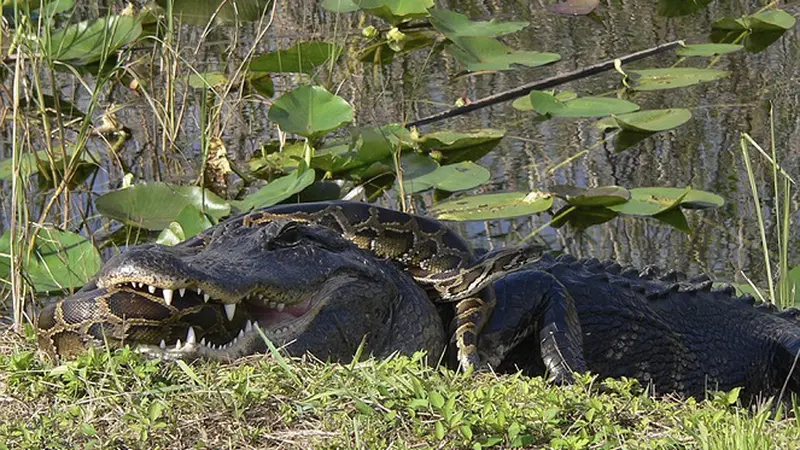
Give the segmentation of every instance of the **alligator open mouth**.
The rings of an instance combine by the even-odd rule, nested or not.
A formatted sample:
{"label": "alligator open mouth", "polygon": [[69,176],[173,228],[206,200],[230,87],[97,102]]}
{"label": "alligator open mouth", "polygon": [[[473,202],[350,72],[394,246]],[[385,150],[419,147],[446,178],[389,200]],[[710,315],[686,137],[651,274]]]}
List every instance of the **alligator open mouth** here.
{"label": "alligator open mouth", "polygon": [[[302,331],[315,316],[319,308],[314,295],[296,293],[289,300],[284,293],[280,294],[264,288],[254,290],[240,298],[237,303],[223,303],[195,285],[177,288],[164,288],[136,281],[124,281],[116,284],[110,291],[124,291],[136,295],[137,299],[132,303],[139,303],[140,299],[160,303],[177,311],[172,314],[179,317],[187,311],[193,315],[198,306],[223,312],[215,314],[218,322],[210,327],[192,326],[186,327],[184,336],[176,338],[173,330],[168,330],[158,343],[139,343],[137,348],[147,353],[157,353],[164,358],[184,358],[195,356],[216,359],[232,359],[253,352],[254,347],[263,346],[265,338],[280,344]],[[126,311],[137,311],[136,305],[126,305]]]}

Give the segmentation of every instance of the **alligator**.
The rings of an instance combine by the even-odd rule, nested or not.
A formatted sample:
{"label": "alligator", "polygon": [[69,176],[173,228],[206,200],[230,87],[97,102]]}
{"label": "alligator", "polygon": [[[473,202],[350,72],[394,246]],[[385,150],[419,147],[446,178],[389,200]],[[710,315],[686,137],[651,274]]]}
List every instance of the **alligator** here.
{"label": "alligator", "polygon": [[[732,287],[716,288],[707,277],[689,278],[677,272],[661,273],[652,267],[641,271],[608,262],[552,254],[535,247],[505,249],[475,258],[461,238],[437,221],[359,203],[338,202],[274,207],[233,218],[173,247],[144,244],[110,259],[96,278],[76,294],[46,307],[40,314],[37,326],[40,348],[55,356],[68,357],[96,343],[132,346],[157,357],[230,359],[266,351],[268,341],[295,355],[311,353],[320,358],[347,361],[361,348],[376,356],[425,350],[435,358],[455,346],[458,357],[444,360],[463,366],[466,354],[501,372],[523,371],[532,375],[547,374],[559,382],[570,382],[572,373],[589,371],[603,377],[634,377],[656,392],[703,398],[708,390],[743,387],[747,396],[800,392],[800,370],[794,368],[800,349],[798,311],[755,305],[752,297],[737,297]],[[458,326],[466,324],[471,333],[456,333]]]}

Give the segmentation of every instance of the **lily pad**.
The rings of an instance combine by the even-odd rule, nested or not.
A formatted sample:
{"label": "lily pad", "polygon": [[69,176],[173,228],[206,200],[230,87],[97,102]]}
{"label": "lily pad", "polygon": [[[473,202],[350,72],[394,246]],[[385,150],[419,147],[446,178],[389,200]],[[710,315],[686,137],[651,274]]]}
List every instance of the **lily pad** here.
{"label": "lily pad", "polygon": [[555,96],[546,92],[538,91],[532,91],[528,98],[533,110],[540,114],[547,115],[554,117],[567,117],[578,118],[601,117],[607,116],[613,114],[622,114],[639,110],[639,106],[634,103],[624,100],[615,98],[599,97],[588,97],[576,98],[566,101],[561,101]]}
{"label": "lily pad", "polygon": [[411,181],[410,185],[413,191],[406,190],[408,192],[418,192],[432,188],[450,192],[472,189],[485,183],[490,179],[491,175],[487,169],[470,161],[465,161],[459,163],[441,166],[426,174],[418,177]]}
{"label": "lily pad", "polygon": [[[77,234],[52,228],[41,228],[36,236],[32,253],[23,258],[23,270],[26,280],[32,283],[36,292],[50,292],[79,287],[87,283],[102,266],[102,259],[99,252],[90,241]],[[0,238],[0,279],[6,279],[10,277],[11,262],[9,258],[10,250],[10,232],[6,232]]]}
{"label": "lily pad", "polygon": [[301,191],[313,183],[315,179],[315,175],[314,170],[305,169],[307,170],[299,170],[275,180],[253,193],[246,196],[243,200],[230,202],[240,211],[246,211],[271,206],[280,202]]}
{"label": "lily pad", "polygon": [[713,69],[695,68],[681,68],[676,67],[672,68],[632,70],[627,72],[633,75],[632,79],[633,83],[631,87],[638,91],[648,91],[670,89],[690,86],[705,82],[715,81],[729,76],[731,72]]}
{"label": "lily pad", "polygon": [[681,206],[690,209],[702,209],[718,207],[724,205],[724,199],[715,194],[700,190],[696,190],[689,187],[685,188],[661,187],[643,187],[630,190],[631,198],[627,203],[609,207],[609,209],[625,214],[647,216],[652,216],[676,207]]}
{"label": "lily pad", "polygon": [[297,134],[309,138],[317,137],[322,135],[352,121],[354,117],[352,107],[342,98],[332,94],[320,86],[303,86],[286,93],[278,98],[269,110],[268,118],[278,124],[284,132]]}
{"label": "lily pad", "polygon": [[381,18],[394,25],[410,20],[428,16],[428,9],[434,6],[434,0],[352,0],[354,4],[371,14]]}
{"label": "lily pad", "polygon": [[753,15],[745,16],[739,19],[735,19],[727,17],[715,21],[712,25],[712,29],[716,29],[730,31],[745,31],[762,32],[783,31],[791,29],[796,24],[796,19],[791,15],[780,9],[770,9]]}
{"label": "lily pad", "polygon": [[466,198],[453,200],[441,203],[430,209],[430,213],[435,217],[442,220],[469,221],[504,219],[534,214],[548,210],[553,204],[553,195],[547,192],[534,191],[529,193],[523,192],[517,192],[479,195]]}
{"label": "lily pad", "polygon": [[631,198],[631,194],[629,190],[623,187],[617,186],[605,186],[588,189],[574,186],[560,185],[550,188],[551,192],[573,206],[584,207],[589,207],[610,206],[627,202]]}
{"label": "lily pad", "polygon": [[343,47],[328,42],[312,41],[299,43],[287,49],[269,53],[254,58],[249,65],[249,70],[257,72],[290,73],[304,73],[311,74],[318,67],[326,65],[338,59],[343,51]]}
{"label": "lily pad", "polygon": [[107,217],[118,220],[127,224],[150,230],[161,230],[165,228],[178,217],[187,205],[191,205],[207,214],[215,219],[219,219],[230,214],[230,205],[212,192],[196,186],[181,186],[158,182],[138,184],[102,195],[96,201],[96,206],[99,212]]}
{"label": "lily pad", "polygon": [[560,55],[553,53],[547,53],[531,51],[521,51],[512,49],[496,39],[483,37],[462,37],[457,40],[456,45],[452,45],[447,48],[448,52],[453,56],[470,71],[499,71],[512,69],[514,65],[522,65],[530,67],[537,67],[550,64],[561,59]]}
{"label": "lily pad", "polygon": [[52,33],[47,51],[50,58],[78,65],[84,65],[99,61],[121,47],[134,41],[139,37],[143,28],[137,19],[127,16],[117,16],[113,15],[97,19],[78,23]]}
{"label": "lily pad", "polygon": [[641,216],[653,216],[673,208],[678,207],[683,199],[691,188],[682,189],[676,188],[635,188],[630,190],[631,197],[628,202],[618,205],[609,206],[608,209],[623,214]]}
{"label": "lily pad", "polygon": [[461,37],[470,36],[497,37],[516,32],[523,29],[530,24],[524,21],[508,22],[502,22],[493,19],[489,21],[472,21],[465,15],[450,10],[434,8],[428,11],[431,17],[430,22],[435,28],[449,39],[454,41]]}
{"label": "lily pad", "polygon": [[685,57],[699,56],[700,57],[710,57],[737,52],[743,49],[744,45],[735,44],[713,43],[708,43],[706,44],[699,44],[687,45],[678,49],[676,52],[677,55]]}
{"label": "lily pad", "polygon": [[[50,152],[46,150],[41,150],[35,153],[24,152],[20,155],[17,163],[21,177],[26,178],[34,174],[38,173],[41,168],[39,163],[46,164],[49,168],[50,156]],[[10,180],[13,175],[13,159],[9,157],[0,161],[0,180]],[[56,167],[64,165],[61,158],[63,156],[60,150],[56,150],[53,155]],[[66,150],[66,157],[71,157],[75,150],[72,146]]]}
{"label": "lily pad", "polygon": [[402,169],[402,176],[403,188],[406,193],[414,193],[423,191],[432,187],[432,180],[429,176],[439,168],[439,163],[430,157],[414,153],[403,154],[400,160],[400,165]]}
{"label": "lily pad", "polygon": [[444,164],[453,164],[468,161],[478,160],[498,145],[505,135],[505,130],[499,129],[478,129],[465,131],[445,130],[425,134],[417,139],[417,144],[424,150],[430,151],[432,155]]}
{"label": "lily pad", "polygon": [[675,128],[688,121],[692,116],[690,111],[686,109],[665,109],[661,110],[649,110],[611,116],[618,127],[624,130],[640,133],[651,133],[663,131]]}

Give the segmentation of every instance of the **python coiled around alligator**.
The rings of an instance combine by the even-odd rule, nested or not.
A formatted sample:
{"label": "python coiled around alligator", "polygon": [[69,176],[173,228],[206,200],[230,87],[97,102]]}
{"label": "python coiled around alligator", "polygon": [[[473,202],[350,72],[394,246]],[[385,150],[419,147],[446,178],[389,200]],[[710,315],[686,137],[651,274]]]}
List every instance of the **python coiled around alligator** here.
{"label": "python coiled around alligator", "polygon": [[[452,334],[458,350],[458,360],[463,367],[475,367],[480,363],[476,349],[477,336],[496,304],[491,284],[494,280],[537,259],[543,249],[532,246],[501,250],[476,258],[464,240],[454,232],[435,220],[361,203],[345,202],[324,202],[271,207],[234,217],[175,246],[172,251],[194,255],[228,234],[257,230],[279,223],[282,228],[277,233],[279,243],[302,223],[324,228],[383,260],[391,261],[410,274],[417,283],[426,288],[429,298],[436,303],[454,302],[455,314]],[[255,325],[249,321],[239,323],[239,332],[230,331],[221,323],[235,321],[237,304],[253,295],[264,297],[264,293],[239,293],[203,282],[202,276],[195,276],[189,267],[183,267],[181,258],[165,253],[162,258],[150,255],[147,262],[135,261],[142,267],[102,273],[88,288],[105,290],[93,297],[56,305],[39,322],[39,335],[44,347],[59,351],[55,336],[79,340],[99,333],[91,328],[102,326],[116,335],[127,335],[131,341],[153,341],[152,333],[163,336],[160,345],[162,349],[173,342],[179,347],[189,341],[199,340],[201,344],[226,349],[244,337]],[[266,306],[282,313],[287,304],[280,301],[281,289],[271,289]],[[214,333],[234,337],[226,344],[211,344]],[[135,247],[126,255],[132,260],[145,251]],[[156,255],[167,249],[151,246],[145,248]],[[208,302],[220,304],[220,308],[203,308]],[[178,326],[185,321],[198,324],[193,326]],[[113,303],[127,303],[129,311]],[[172,273],[171,279],[162,278],[165,273]],[[78,348],[77,342],[64,347]],[[182,338],[180,328],[188,329]]]}

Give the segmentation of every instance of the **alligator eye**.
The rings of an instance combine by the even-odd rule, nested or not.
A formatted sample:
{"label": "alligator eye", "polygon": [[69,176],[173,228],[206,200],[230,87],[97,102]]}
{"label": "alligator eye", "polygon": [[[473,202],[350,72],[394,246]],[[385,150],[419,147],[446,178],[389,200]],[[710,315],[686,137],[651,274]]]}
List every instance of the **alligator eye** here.
{"label": "alligator eye", "polygon": [[290,222],[281,228],[274,240],[275,243],[282,246],[291,246],[296,245],[300,241],[301,235],[300,229],[299,225],[295,222]]}

